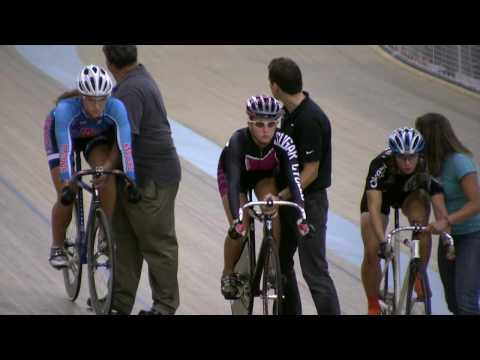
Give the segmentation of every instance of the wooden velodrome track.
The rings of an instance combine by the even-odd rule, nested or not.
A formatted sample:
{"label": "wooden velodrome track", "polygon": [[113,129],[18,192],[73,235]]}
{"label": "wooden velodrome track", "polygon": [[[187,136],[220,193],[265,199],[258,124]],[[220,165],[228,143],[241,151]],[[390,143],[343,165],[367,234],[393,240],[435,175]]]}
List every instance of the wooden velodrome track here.
{"label": "wooden velodrome track", "polygon": [[[140,46],[140,58],[159,83],[170,116],[218,145],[223,145],[234,130],[244,125],[244,100],[254,93],[268,93],[267,66],[270,59],[277,56],[290,56],[298,62],[303,71],[305,88],[324,109],[332,121],[333,133],[333,185],[329,191],[331,211],[358,225],[359,202],[369,161],[386,146],[385,138],[394,127],[413,124],[415,117],[427,111],[441,112],[450,118],[457,133],[479,158],[480,99],[412,71],[383,55],[373,47],[365,46]],[[85,303],[88,293],[85,280],[80,297],[74,304],[65,299],[62,275],[49,267],[47,260],[50,237],[49,216],[54,193],[43,148],[43,120],[53,105],[53,99],[63,90],[62,86],[24,60],[12,46],[0,46],[0,207],[0,314],[88,314]],[[226,222],[217,191],[216,180],[182,158],[183,177],[176,206],[176,220],[180,251],[179,275],[181,302],[178,314],[229,314],[229,306],[220,295],[219,286]],[[363,314],[366,308],[358,267],[329,250],[330,269],[336,284],[343,314]],[[81,46],[77,50],[82,63],[104,63],[100,46]],[[305,283],[296,260],[305,314],[314,314],[315,310]],[[150,306],[148,281],[143,277],[134,311]],[[435,268],[435,252],[432,261]]]}

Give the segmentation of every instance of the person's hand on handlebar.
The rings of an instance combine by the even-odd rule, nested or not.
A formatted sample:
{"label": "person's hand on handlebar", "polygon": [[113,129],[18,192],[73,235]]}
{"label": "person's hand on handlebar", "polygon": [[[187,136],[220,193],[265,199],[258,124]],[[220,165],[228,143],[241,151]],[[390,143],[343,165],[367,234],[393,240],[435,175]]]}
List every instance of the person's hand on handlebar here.
{"label": "person's hand on handlebar", "polygon": [[236,240],[245,237],[246,233],[246,228],[245,224],[241,222],[237,219],[235,219],[230,227],[228,231],[228,235],[231,239]]}
{"label": "person's hand on handlebar", "polygon": [[303,237],[309,234],[310,230],[310,226],[309,225],[305,220],[301,219],[300,218],[297,222],[298,229],[301,236]]}
{"label": "person's hand on handlebar", "polygon": [[450,231],[451,225],[447,217],[446,217],[441,218],[441,219],[431,223],[428,225],[425,231],[428,232],[439,235],[444,232],[445,232],[449,233]]}
{"label": "person's hand on handlebar", "polygon": [[140,191],[134,182],[127,182],[126,184],[126,188],[128,200],[128,202],[135,204],[141,201],[142,199],[142,195]]}

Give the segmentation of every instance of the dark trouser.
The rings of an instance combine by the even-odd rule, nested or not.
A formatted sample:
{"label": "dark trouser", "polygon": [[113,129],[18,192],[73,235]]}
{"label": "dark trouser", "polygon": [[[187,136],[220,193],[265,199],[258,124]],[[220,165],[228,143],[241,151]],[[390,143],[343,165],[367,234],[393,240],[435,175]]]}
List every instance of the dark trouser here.
{"label": "dark trouser", "polygon": [[335,286],[328,271],[328,264],[326,258],[326,227],[328,212],[328,200],[326,190],[322,190],[305,196],[305,209],[308,222],[315,227],[316,232],[311,232],[304,238],[300,239],[296,223],[299,215],[294,208],[281,207],[280,212],[282,228],[280,250],[280,260],[283,273],[286,279],[285,290],[284,314],[301,314],[302,310],[300,296],[294,268],[294,262],[293,257],[298,245],[300,263],[303,276],[307,283],[319,315],[340,315],[340,307]]}
{"label": "dark trouser", "polygon": [[446,301],[449,309],[452,313],[458,315],[465,314],[480,314],[479,299],[480,301],[480,232],[476,232],[468,234],[453,236],[455,246],[456,258],[453,262],[446,259],[444,246],[439,241],[438,256],[438,262],[439,270],[445,293]]}
{"label": "dark trouser", "polygon": [[140,188],[143,198],[138,204],[127,203],[124,191],[117,191],[117,205],[114,212],[112,222],[112,229],[117,245],[117,268],[114,289],[114,308],[125,313],[130,313],[133,307],[138,286],[142,271],[143,259],[147,262],[149,278],[153,301],[153,308],[163,314],[174,314],[179,305],[179,290],[177,277],[178,267],[178,247],[175,230],[174,208],[176,195],[179,187],[178,183],[166,185],[159,185],[150,180],[145,187]]}

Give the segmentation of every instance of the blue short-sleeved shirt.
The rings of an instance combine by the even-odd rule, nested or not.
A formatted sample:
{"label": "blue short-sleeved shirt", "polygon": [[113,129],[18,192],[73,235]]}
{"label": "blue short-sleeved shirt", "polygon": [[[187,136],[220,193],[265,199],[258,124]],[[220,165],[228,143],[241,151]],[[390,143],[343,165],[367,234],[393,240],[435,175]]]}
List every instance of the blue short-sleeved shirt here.
{"label": "blue short-sleeved shirt", "polygon": [[[475,172],[479,175],[478,167],[474,160],[471,157],[461,153],[454,153],[447,158],[442,169],[441,180],[444,190],[447,209],[450,214],[459,210],[468,202],[468,200],[463,191],[461,185],[461,180],[466,175]],[[452,232],[455,235],[465,234],[480,231],[480,214],[477,214],[461,223],[453,225]]]}

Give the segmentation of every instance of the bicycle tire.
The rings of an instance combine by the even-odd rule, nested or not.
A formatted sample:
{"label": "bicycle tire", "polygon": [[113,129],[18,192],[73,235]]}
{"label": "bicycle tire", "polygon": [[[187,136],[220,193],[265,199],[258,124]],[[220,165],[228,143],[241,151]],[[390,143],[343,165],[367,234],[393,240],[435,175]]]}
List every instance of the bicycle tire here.
{"label": "bicycle tire", "polygon": [[[273,238],[269,239],[265,255],[265,260],[263,268],[261,294],[263,306],[263,315],[278,315],[282,314],[283,288],[283,283],[277,244]],[[273,294],[269,294],[271,290],[273,290]]]}
{"label": "bicycle tire", "polygon": [[396,306],[398,299],[398,295],[396,292],[397,285],[396,287],[397,280],[396,273],[397,269],[395,257],[391,257],[384,262],[386,267],[383,278],[381,279],[379,296],[382,303],[383,301],[384,308],[381,304],[383,315],[391,315],[395,314],[396,310]]}
{"label": "bicycle tire", "polygon": [[[99,207],[95,212],[91,220],[90,228],[88,232],[87,251],[87,261],[89,284],[90,297],[92,307],[96,314],[101,315],[108,315],[111,311],[113,300],[113,287],[115,274],[116,256],[116,247],[112,237],[109,222],[103,210]],[[98,273],[98,268],[105,267],[109,273],[106,282],[107,293],[99,295],[98,290],[105,282]],[[104,240],[101,245],[99,234],[103,231],[104,236]],[[108,259],[103,263],[97,260],[102,257]]]}
{"label": "bicycle tire", "polygon": [[251,244],[250,237],[248,235],[243,244],[241,255],[234,268],[234,272],[238,274],[239,279],[242,284],[240,287],[240,291],[241,293],[240,298],[231,302],[231,307],[232,315],[248,315],[252,313],[253,302],[251,300],[251,290],[250,292],[252,272],[250,256],[250,248]]}
{"label": "bicycle tire", "polygon": [[66,236],[64,246],[68,261],[68,266],[62,270],[64,279],[64,283],[67,295],[70,301],[74,302],[77,298],[81,287],[82,269],[83,268],[80,255],[80,228],[79,219],[77,214],[78,208],[75,202],[72,213],[72,218],[68,227],[67,228]]}
{"label": "bicycle tire", "polygon": [[[411,261],[410,265],[410,274],[408,286],[406,305],[406,315],[412,315],[413,307],[415,303],[421,303],[420,307],[424,315],[431,315],[431,299],[429,295],[429,282],[428,277],[425,266],[421,263],[417,261]],[[417,275],[420,275],[421,279],[420,280],[422,291],[424,295],[422,299],[413,299],[414,291],[413,291]]]}

